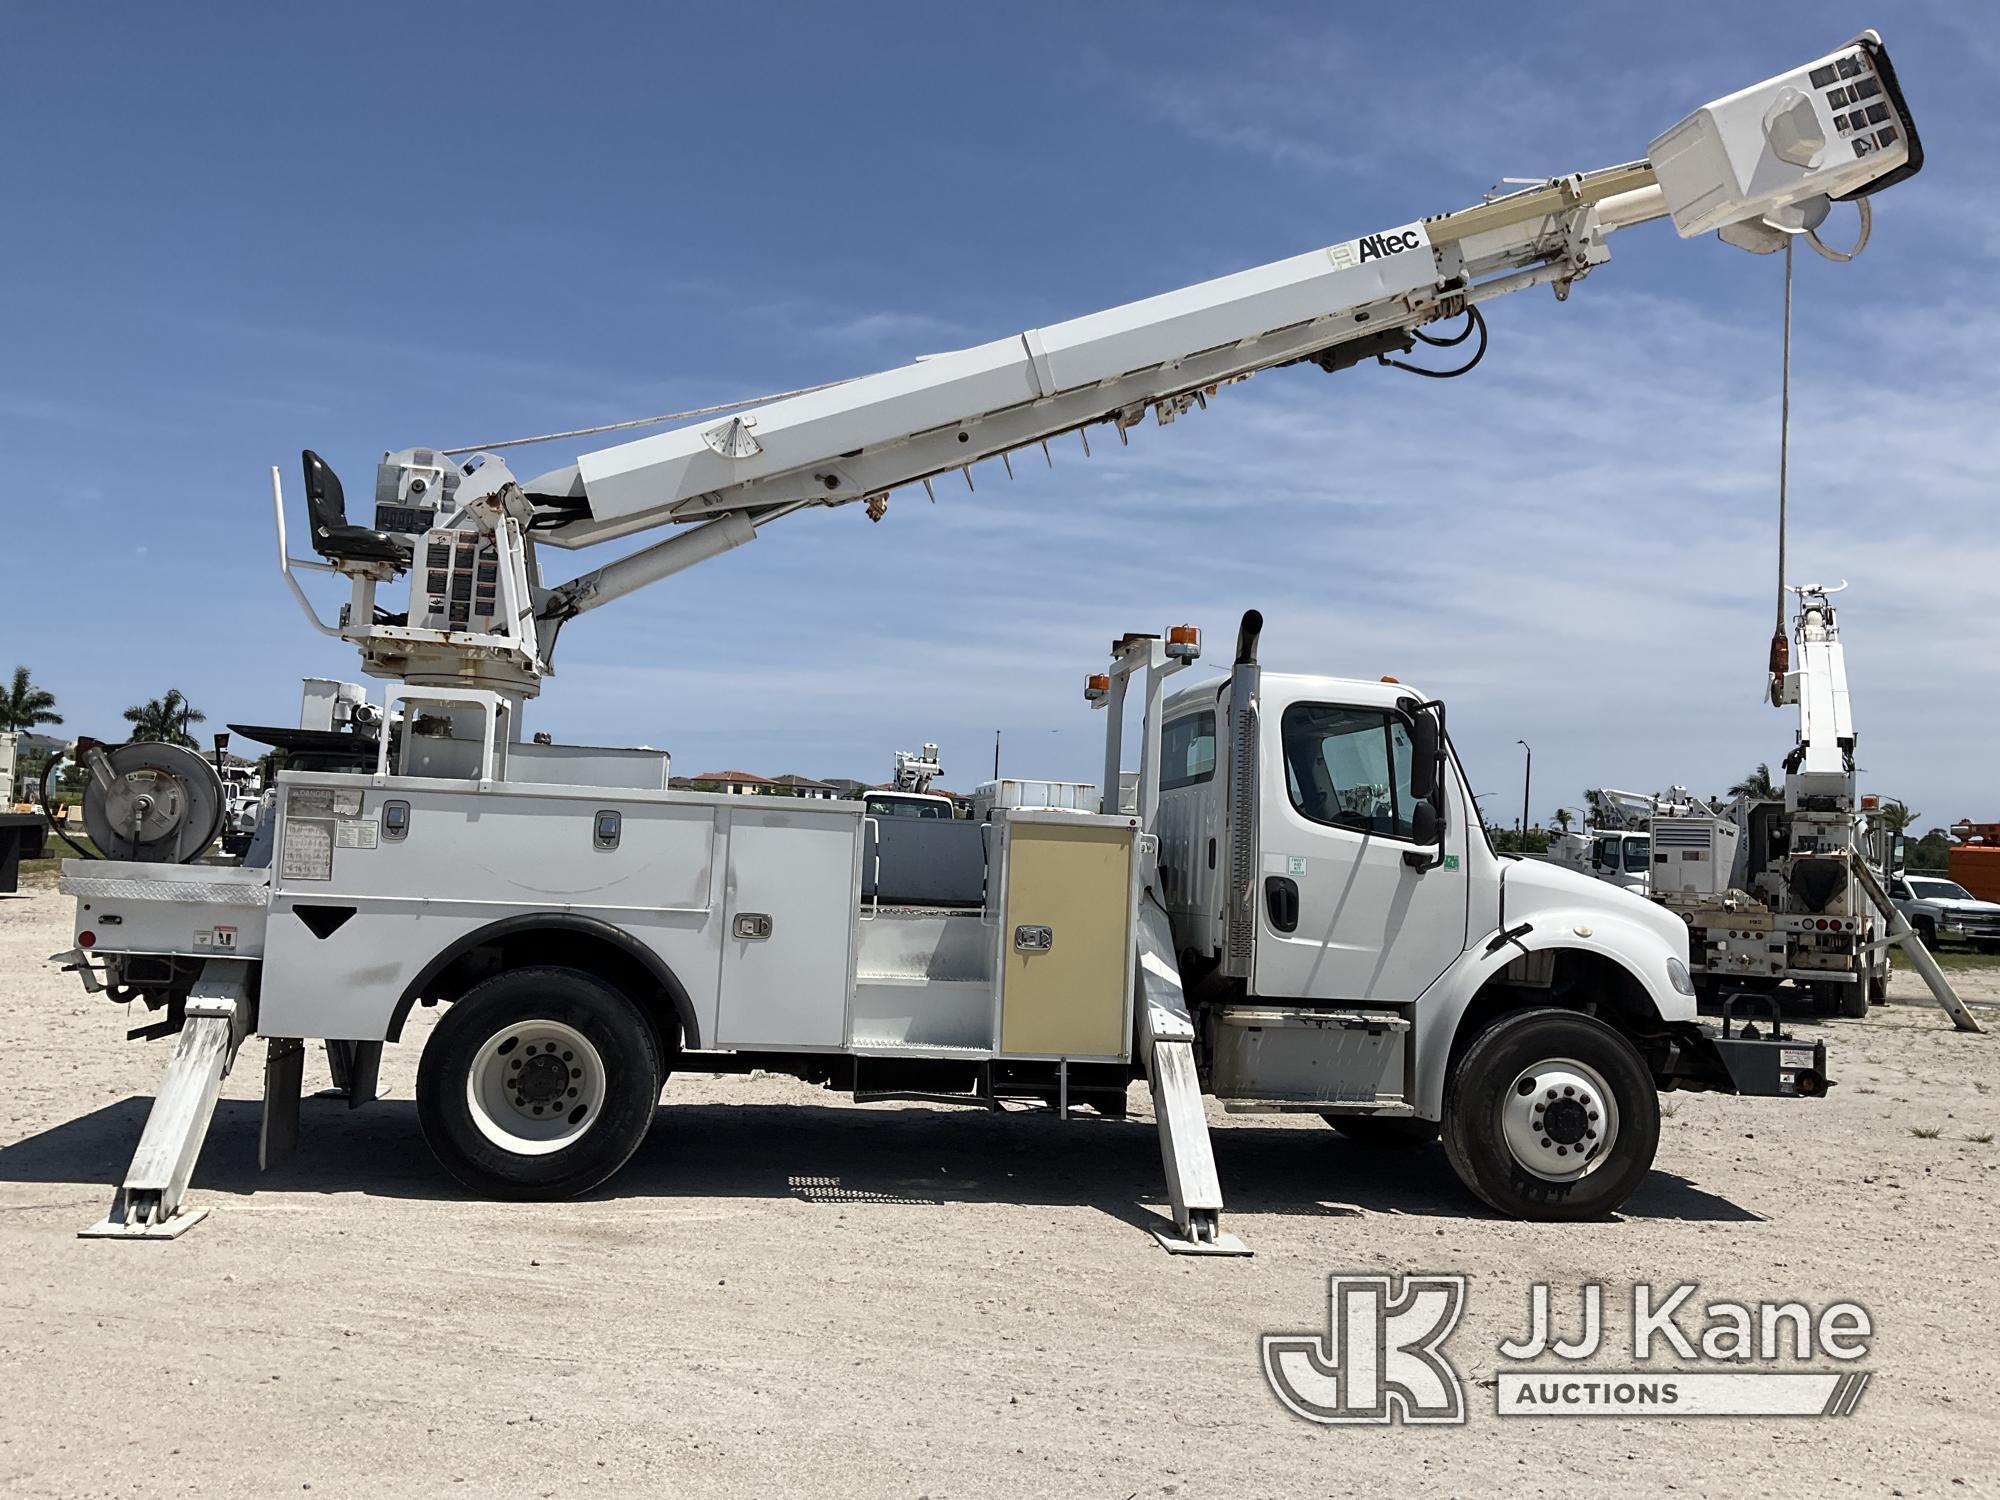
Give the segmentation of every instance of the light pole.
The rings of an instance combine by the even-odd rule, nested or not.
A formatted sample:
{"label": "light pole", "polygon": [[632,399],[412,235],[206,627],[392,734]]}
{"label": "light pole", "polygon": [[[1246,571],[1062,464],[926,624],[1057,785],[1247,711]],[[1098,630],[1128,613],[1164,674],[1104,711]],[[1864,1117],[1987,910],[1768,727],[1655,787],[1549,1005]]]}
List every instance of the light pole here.
{"label": "light pole", "polygon": [[1524,854],[1526,833],[1529,825],[1529,812],[1531,793],[1532,763],[1532,749],[1523,738],[1516,742],[1521,745],[1526,753],[1524,776],[1523,808],[1520,829]]}

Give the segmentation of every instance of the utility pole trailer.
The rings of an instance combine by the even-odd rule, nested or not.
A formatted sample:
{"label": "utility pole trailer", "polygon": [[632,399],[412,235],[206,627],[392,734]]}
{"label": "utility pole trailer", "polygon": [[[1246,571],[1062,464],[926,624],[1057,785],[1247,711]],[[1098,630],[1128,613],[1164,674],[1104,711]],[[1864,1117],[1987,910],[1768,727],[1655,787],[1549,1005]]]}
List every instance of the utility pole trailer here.
{"label": "utility pole trailer", "polygon": [[[1639,897],[1487,846],[1436,701],[1401,683],[1263,672],[1256,613],[1244,618],[1225,678],[1168,694],[1202,649],[1192,627],[1121,637],[1085,695],[1108,710],[1099,812],[994,807],[986,821],[904,819],[903,835],[968,842],[978,878],[935,890],[908,874],[863,802],[725,797],[670,790],[664,754],[537,743],[520,726],[568,619],[754,538],[760,525],[808,507],[861,503],[878,518],[891,491],[1089,428],[1183,418],[1232,381],[1303,361],[1331,372],[1487,335],[1479,304],[1534,285],[1567,292],[1607,256],[1610,231],[1659,218],[1760,251],[1918,168],[1922,156],[1880,39],[1872,35],[1708,106],[1654,141],[1647,160],[1581,174],[1159,297],[625,443],[523,482],[492,452],[404,449],[378,467],[373,525],[350,521],[332,469],[304,455],[314,562],[289,557],[275,470],[280,567],[316,628],[354,643],[386,698],[327,683],[309,691],[301,729],[256,732],[292,755],[242,866],[191,864],[218,801],[202,758],[157,746],[79,747],[92,778],[91,834],[110,859],[65,865],[83,981],[160,1015],[143,1033],[180,1040],[104,1235],[172,1236],[194,1219],[181,1203],[222,1079],[249,1035],[266,1037],[263,1155],[274,1160],[295,1138],[303,1046],[318,1040],[356,1103],[417,1006],[446,1005],[420,1059],[417,1105],[425,1139],[455,1178],[493,1197],[565,1197],[604,1183],[641,1145],[670,1072],[780,1069],[872,1097],[1025,1098],[1122,1114],[1133,1081],[1150,1086],[1179,1251],[1233,1254],[1203,1108],[1318,1111],[1352,1135],[1389,1145],[1439,1136],[1467,1187],[1500,1212],[1548,1220],[1613,1211],[1650,1168],[1665,1088],[1811,1097],[1828,1087],[1823,1044],[1697,1021],[1684,924]],[[664,528],[670,536],[564,584],[543,584],[538,553]],[[1141,702],[1136,811],[1118,811],[1130,690]],[[321,621],[298,573],[337,572],[353,591],[336,621]],[[407,603],[376,596],[407,577]]]}

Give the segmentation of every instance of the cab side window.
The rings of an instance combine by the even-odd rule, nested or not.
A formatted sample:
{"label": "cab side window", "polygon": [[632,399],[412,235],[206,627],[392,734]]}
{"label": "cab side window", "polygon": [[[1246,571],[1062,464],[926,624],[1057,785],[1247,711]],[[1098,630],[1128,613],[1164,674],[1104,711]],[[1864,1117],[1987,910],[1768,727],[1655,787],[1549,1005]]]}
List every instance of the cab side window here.
{"label": "cab side window", "polygon": [[1162,730],[1161,769],[1161,790],[1166,791],[1212,780],[1216,765],[1216,714],[1212,711],[1204,711],[1166,724]]}
{"label": "cab side window", "polygon": [[1415,801],[1410,790],[1412,747],[1407,727],[1399,717],[1384,710],[1317,704],[1293,704],[1285,710],[1280,726],[1288,792],[1293,807],[1308,820],[1358,832],[1407,839],[1413,838],[1411,818]]}

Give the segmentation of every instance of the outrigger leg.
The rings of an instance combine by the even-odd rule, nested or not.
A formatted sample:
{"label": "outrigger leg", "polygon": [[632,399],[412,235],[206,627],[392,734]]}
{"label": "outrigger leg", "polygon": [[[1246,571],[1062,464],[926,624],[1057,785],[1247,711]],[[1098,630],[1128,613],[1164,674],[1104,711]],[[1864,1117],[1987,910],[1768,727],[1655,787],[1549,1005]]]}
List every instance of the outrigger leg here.
{"label": "outrigger leg", "polygon": [[173,1239],[205,1217],[206,1208],[183,1211],[181,1202],[209,1128],[222,1084],[249,1029],[248,962],[240,959],[208,959],[186,1002],[184,1027],[122,1185],[106,1218],[80,1233],[81,1237]]}
{"label": "outrigger leg", "polygon": [[1857,857],[1849,863],[1864,890],[1884,917],[1891,936],[1881,946],[1899,946],[1930,990],[1934,999],[1959,1031],[1979,1034],[1984,1029],[1959,997],[1941,968],[1863,859]]}
{"label": "outrigger leg", "polygon": [[1172,1254],[1248,1256],[1252,1253],[1239,1238],[1220,1229],[1222,1198],[1193,1052],[1195,1032],[1184,998],[1167,917],[1148,895],[1140,901],[1138,960],[1138,1024],[1174,1219],[1173,1231],[1154,1230],[1155,1239]]}

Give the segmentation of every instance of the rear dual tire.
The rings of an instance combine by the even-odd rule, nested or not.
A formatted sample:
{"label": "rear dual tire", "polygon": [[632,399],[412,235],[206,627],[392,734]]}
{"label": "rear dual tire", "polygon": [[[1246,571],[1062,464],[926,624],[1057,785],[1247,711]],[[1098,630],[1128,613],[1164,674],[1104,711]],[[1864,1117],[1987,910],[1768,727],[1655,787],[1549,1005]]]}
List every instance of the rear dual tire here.
{"label": "rear dual tire", "polygon": [[612,1177],[635,1154],[651,1125],[665,1077],[660,1046],[651,1024],[629,998],[596,977],[575,969],[545,966],[510,970],[481,982],[452,1005],[429,1038],[420,1060],[416,1092],[420,1127],[425,1141],[446,1171],[475,1194],[518,1200],[571,1198],[589,1191]]}

